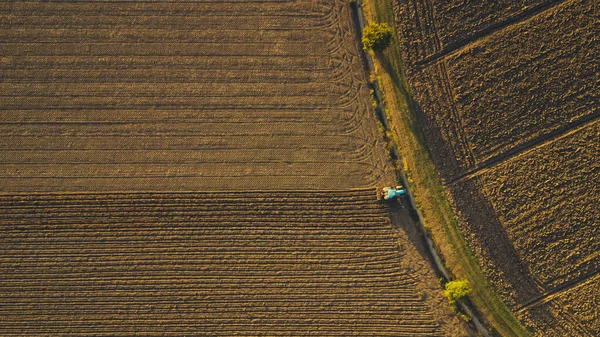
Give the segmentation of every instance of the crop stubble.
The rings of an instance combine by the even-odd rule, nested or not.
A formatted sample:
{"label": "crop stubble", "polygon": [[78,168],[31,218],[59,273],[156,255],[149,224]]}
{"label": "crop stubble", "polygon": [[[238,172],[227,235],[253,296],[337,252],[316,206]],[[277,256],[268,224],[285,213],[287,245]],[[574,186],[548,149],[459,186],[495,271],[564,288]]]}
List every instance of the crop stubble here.
{"label": "crop stubble", "polygon": [[369,102],[369,95],[349,8],[341,1],[270,1],[258,3],[230,2],[192,2],[49,3],[13,2],[0,4],[0,88],[2,116],[0,122],[2,157],[0,163],[0,190],[7,192],[39,191],[136,190],[189,190],[243,187],[258,189],[301,187],[308,188],[373,186],[382,179],[394,179]]}
{"label": "crop stubble", "polygon": [[417,110],[436,164],[452,195],[462,231],[479,258],[483,270],[508,305],[535,334],[541,336],[591,336],[597,334],[598,304],[591,279],[597,278],[600,241],[598,230],[600,134],[598,128],[598,38],[598,5],[588,0],[536,1],[520,8],[510,1],[494,2],[493,6],[483,9],[456,2],[430,1],[397,1],[396,6],[399,31],[403,41],[407,72]]}

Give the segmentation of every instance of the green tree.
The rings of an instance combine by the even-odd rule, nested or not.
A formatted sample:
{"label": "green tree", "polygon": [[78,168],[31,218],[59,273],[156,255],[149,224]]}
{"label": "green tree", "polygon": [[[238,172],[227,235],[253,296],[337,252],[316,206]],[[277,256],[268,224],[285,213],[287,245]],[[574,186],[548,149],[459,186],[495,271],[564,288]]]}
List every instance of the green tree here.
{"label": "green tree", "polygon": [[464,280],[456,280],[458,281],[453,281],[446,283],[444,292],[444,296],[448,299],[451,304],[453,304],[458,300],[464,297],[469,294],[470,290],[471,290],[469,286],[468,281]]}
{"label": "green tree", "polygon": [[364,50],[368,50],[381,51],[388,47],[392,40],[393,32],[391,28],[385,23],[380,24],[378,23],[369,23],[363,30],[363,35],[361,41],[362,41]]}

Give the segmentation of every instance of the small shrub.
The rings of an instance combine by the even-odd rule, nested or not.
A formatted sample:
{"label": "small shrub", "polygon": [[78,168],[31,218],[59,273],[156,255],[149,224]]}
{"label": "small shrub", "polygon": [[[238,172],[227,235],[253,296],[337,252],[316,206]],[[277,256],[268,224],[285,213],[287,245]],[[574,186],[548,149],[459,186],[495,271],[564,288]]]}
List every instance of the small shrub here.
{"label": "small shrub", "polygon": [[370,90],[371,105],[373,109],[378,109],[379,105],[377,99],[375,95],[375,90],[373,89]]}
{"label": "small shrub", "polygon": [[368,80],[371,85],[373,85],[376,81],[377,80],[376,75],[372,72],[369,73],[369,78]]}
{"label": "small shrub", "polygon": [[446,283],[445,289],[444,291],[444,295],[449,301],[452,304],[469,294],[470,290],[471,290],[469,286],[468,281],[464,280],[456,280],[458,281],[453,281]]}
{"label": "small shrub", "polygon": [[364,50],[381,51],[388,47],[392,40],[393,32],[391,28],[385,23],[380,24],[378,23],[371,23],[363,29],[363,35],[361,41],[362,41]]}

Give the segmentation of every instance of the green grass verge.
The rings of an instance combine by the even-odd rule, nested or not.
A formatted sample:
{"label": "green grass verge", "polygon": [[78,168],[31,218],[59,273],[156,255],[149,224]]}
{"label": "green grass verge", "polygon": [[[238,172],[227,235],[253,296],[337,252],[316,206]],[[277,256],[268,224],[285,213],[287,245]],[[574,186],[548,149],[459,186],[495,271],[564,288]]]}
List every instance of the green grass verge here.
{"label": "green grass verge", "polygon": [[[386,110],[395,139],[418,207],[422,214],[427,228],[430,233],[438,251],[444,260],[445,265],[456,279],[468,279],[472,288],[469,298],[483,317],[486,323],[492,326],[500,336],[531,336],[530,332],[524,328],[500,298],[487,280],[479,266],[478,260],[461,233],[443,185],[432,162],[427,144],[416,120],[407,82],[405,76],[398,42],[394,40],[388,49],[374,57],[378,81],[383,92]],[[368,21],[387,22],[395,31],[396,27],[393,16],[392,0],[363,0],[362,5]]]}

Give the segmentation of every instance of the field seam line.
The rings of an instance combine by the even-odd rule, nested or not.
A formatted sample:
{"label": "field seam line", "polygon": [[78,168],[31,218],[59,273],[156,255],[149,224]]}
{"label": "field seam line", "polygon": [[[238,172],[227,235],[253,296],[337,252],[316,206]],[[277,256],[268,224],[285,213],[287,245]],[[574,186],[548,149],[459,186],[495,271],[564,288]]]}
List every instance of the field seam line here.
{"label": "field seam line", "polygon": [[420,66],[425,66],[442,59],[444,59],[457,53],[485,38],[503,30],[532,19],[570,0],[560,0],[552,2],[544,3],[525,10],[517,15],[493,24],[462,40],[450,44],[437,53],[433,54],[418,62],[416,64]]}
{"label": "field seam line", "polygon": [[456,103],[456,101],[450,79],[445,62],[440,62],[438,68],[439,72],[442,77],[442,84],[450,101],[450,107],[451,113],[455,120],[450,122],[454,124],[455,130],[457,136],[458,146],[461,152],[460,155],[473,168],[476,164],[475,157],[471,147],[465,135],[461,115]]}
{"label": "field seam line", "polygon": [[483,174],[494,167],[508,161],[528,154],[534,152],[538,149],[551,144],[566,137],[581,131],[597,122],[600,118],[600,112],[596,112],[583,117],[562,127],[533,139],[503,153],[492,157],[473,169],[448,181],[445,185],[452,185],[467,181]]}
{"label": "field seam line", "polygon": [[588,284],[594,281],[600,277],[600,269],[595,271],[578,279],[576,279],[554,289],[547,292],[541,296],[536,299],[530,301],[526,303],[520,308],[516,311],[520,314],[524,313],[526,310],[531,309],[551,301],[555,298],[559,297],[563,294],[570,291],[575,290]]}

